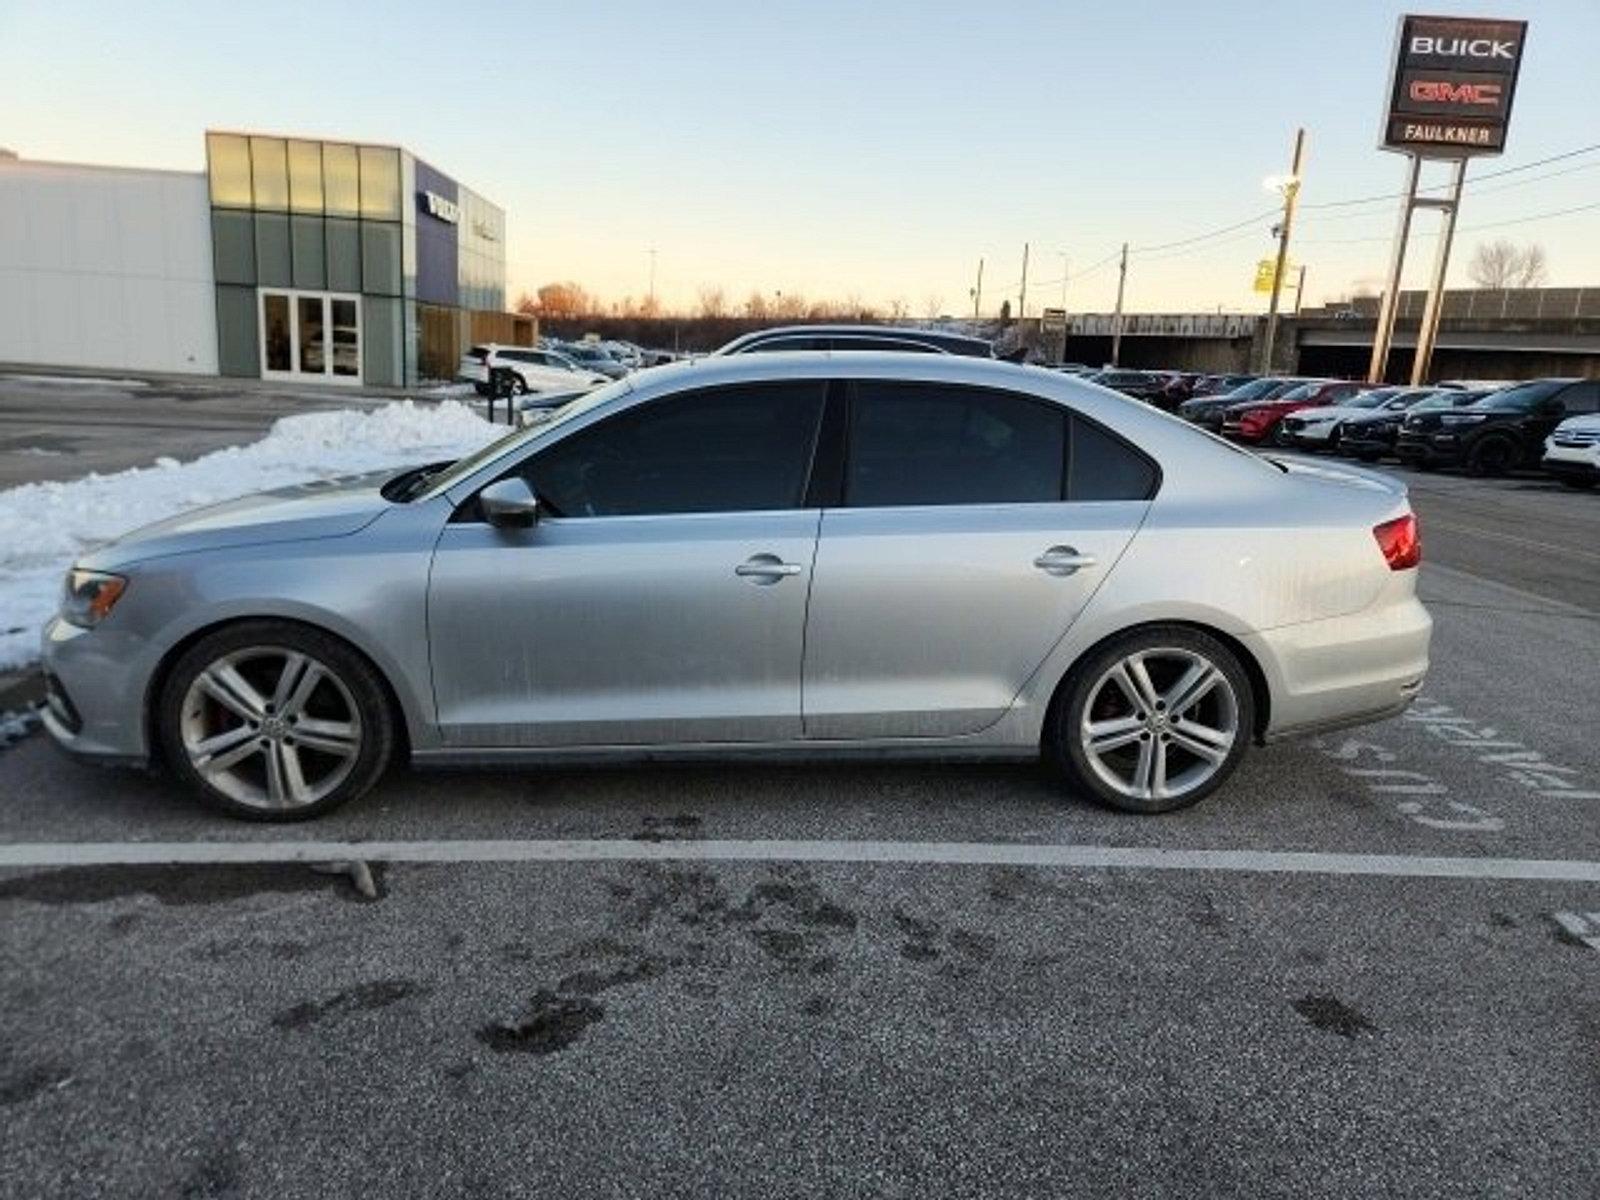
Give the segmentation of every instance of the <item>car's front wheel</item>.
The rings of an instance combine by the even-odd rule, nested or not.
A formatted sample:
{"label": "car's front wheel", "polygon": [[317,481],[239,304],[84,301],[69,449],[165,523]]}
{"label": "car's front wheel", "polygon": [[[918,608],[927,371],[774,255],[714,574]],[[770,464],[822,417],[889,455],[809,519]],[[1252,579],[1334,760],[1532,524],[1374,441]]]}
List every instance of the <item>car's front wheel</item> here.
{"label": "car's front wheel", "polygon": [[372,666],[346,643],[315,629],[288,622],[252,621],[226,627],[202,638],[179,658],[166,678],[158,700],[157,725],[165,763],[209,803],[232,816],[263,821],[299,820],[321,815],[366,792],[384,772],[396,748],[396,725],[382,680]]}
{"label": "car's front wheel", "polygon": [[1185,626],[1154,626],[1115,637],[1076,666],[1054,711],[1054,756],[1073,785],[1112,807],[1135,814],[1168,812],[1192,805],[1222,785],[1245,753],[1254,725],[1254,702],[1249,680],[1236,655],[1217,638]]}

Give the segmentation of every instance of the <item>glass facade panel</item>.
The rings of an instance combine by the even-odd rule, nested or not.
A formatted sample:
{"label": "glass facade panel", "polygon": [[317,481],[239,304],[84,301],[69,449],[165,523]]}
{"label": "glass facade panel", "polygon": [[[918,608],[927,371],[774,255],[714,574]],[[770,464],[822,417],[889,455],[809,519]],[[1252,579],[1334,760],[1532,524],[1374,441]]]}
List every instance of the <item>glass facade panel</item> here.
{"label": "glass facade panel", "polygon": [[293,283],[296,288],[320,289],[326,286],[323,219],[317,216],[294,215],[290,218],[293,266]]}
{"label": "glass facade panel", "polygon": [[277,293],[270,293],[262,295],[262,315],[264,352],[264,370],[286,372],[291,371],[291,336],[289,320],[289,296]]}
{"label": "glass facade panel", "polygon": [[289,141],[287,151],[291,210],[297,213],[321,213],[323,209],[323,174],[321,145],[315,142]]}
{"label": "glass facade panel", "polygon": [[224,376],[253,378],[260,376],[257,294],[253,287],[218,286],[216,292],[219,373]]}
{"label": "glass facade panel", "polygon": [[359,148],[360,202],[361,215],[368,218],[397,221],[401,220],[399,152],[388,148],[363,146]]}
{"label": "glass facade panel", "polygon": [[288,215],[274,213],[258,213],[254,216],[257,282],[266,286],[291,287],[293,280],[292,257]]}
{"label": "glass facade panel", "polygon": [[250,141],[253,187],[253,203],[256,210],[287,211],[289,204],[288,176],[285,144],[283,139],[252,137]]}
{"label": "glass facade panel", "polygon": [[251,170],[248,140],[241,136],[218,134],[207,134],[207,154],[211,204],[219,206],[237,208],[250,208],[252,200]]}
{"label": "glass facade panel", "polygon": [[254,286],[256,282],[256,270],[253,214],[246,212],[215,209],[212,213],[215,280],[220,284],[236,284]]}
{"label": "glass facade panel", "polygon": [[344,144],[324,143],[322,147],[323,156],[324,204],[326,213],[330,216],[356,217],[360,212],[360,192],[358,160],[356,147]]}
{"label": "glass facade panel", "polygon": [[401,290],[401,226],[397,224],[361,221],[362,292],[381,295],[399,295]]}
{"label": "glass facade panel", "polygon": [[392,299],[366,296],[362,298],[362,354],[364,383],[375,386],[402,386],[404,382],[402,367],[402,334],[401,301],[397,298]]}
{"label": "glass facade panel", "polygon": [[357,292],[362,291],[362,269],[359,225],[357,221],[329,217],[326,222],[326,286],[332,291]]}

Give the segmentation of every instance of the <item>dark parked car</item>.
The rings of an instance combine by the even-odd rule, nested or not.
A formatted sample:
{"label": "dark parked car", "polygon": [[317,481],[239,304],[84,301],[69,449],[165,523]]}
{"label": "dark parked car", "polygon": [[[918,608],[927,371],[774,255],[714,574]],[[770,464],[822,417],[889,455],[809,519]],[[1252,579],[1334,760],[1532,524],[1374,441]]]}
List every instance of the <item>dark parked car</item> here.
{"label": "dark parked car", "polygon": [[1226,410],[1234,405],[1248,401],[1265,401],[1281,395],[1310,381],[1302,377],[1267,377],[1254,380],[1223,394],[1190,400],[1179,406],[1178,416],[1216,432],[1220,431]]}
{"label": "dark parked car", "polygon": [[1213,374],[1201,377],[1192,389],[1191,398],[1211,397],[1224,394],[1261,378],[1252,374]]}
{"label": "dark parked car", "polygon": [[1357,458],[1364,462],[1375,462],[1387,455],[1393,455],[1399,428],[1408,415],[1447,410],[1472,404],[1492,394],[1492,390],[1466,390],[1442,388],[1394,389],[1398,394],[1389,403],[1368,414],[1350,418],[1343,423],[1340,440],[1336,448],[1341,455]]}
{"label": "dark parked car", "polygon": [[1539,464],[1546,438],[1565,417],[1600,411],[1600,380],[1552,378],[1532,381],[1498,391],[1463,409],[1408,414],[1399,431],[1395,447],[1398,457],[1426,469],[1442,465],[1462,465],[1474,475],[1494,475]]}
{"label": "dark parked car", "polygon": [[1085,377],[1089,382],[1096,383],[1137,399],[1155,403],[1165,382],[1165,376],[1145,371],[1117,368],[1109,368]]}
{"label": "dark parked car", "polygon": [[940,330],[847,324],[843,325],[803,325],[768,328],[741,335],[712,353],[717,356],[764,352],[807,350],[856,350],[930,352],[985,358],[995,358],[994,344],[986,340]]}

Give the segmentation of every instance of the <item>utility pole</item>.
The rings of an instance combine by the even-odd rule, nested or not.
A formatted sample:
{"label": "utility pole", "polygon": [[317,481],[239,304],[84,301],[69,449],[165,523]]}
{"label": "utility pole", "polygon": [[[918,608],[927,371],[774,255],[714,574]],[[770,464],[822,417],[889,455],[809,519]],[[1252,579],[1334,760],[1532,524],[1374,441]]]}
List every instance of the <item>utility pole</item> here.
{"label": "utility pole", "polygon": [[1261,374],[1270,374],[1279,319],[1279,311],[1284,274],[1286,267],[1292,224],[1300,189],[1305,137],[1305,128],[1298,128],[1296,134],[1290,176],[1282,187],[1284,202],[1283,214],[1277,230],[1279,242],[1262,355]]}
{"label": "utility pole", "polygon": [[1295,315],[1298,317],[1301,313],[1303,305],[1306,270],[1306,265],[1302,264],[1299,268],[1296,289]]}
{"label": "utility pole", "polygon": [[984,267],[984,258],[980,257],[977,268],[976,285],[972,291],[973,301],[973,316],[975,320],[980,317]]}
{"label": "utility pole", "polygon": [[1115,367],[1119,363],[1123,321],[1123,311],[1126,277],[1127,273],[1128,243],[1124,242],[1121,248],[1118,289],[1113,324],[1111,365]]}
{"label": "utility pole", "polygon": [[1017,317],[1019,325],[1025,315],[1025,311],[1027,291],[1027,278],[1029,258],[1029,244],[1025,241],[1023,251],[1021,276]]}
{"label": "utility pole", "polygon": [[1059,252],[1062,262],[1061,297],[1060,305],[1062,313],[1062,326],[1058,362],[1065,362],[1068,335],[1066,320],[1067,290],[1070,263],[1068,255],[1064,252]]}

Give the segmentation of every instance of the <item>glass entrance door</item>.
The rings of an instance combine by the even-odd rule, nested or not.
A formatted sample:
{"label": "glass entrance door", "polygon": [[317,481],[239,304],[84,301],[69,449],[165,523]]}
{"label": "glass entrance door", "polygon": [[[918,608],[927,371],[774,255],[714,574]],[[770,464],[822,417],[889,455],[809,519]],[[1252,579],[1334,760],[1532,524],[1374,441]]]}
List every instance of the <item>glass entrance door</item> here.
{"label": "glass entrance door", "polygon": [[259,293],[262,374],[263,378],[360,384],[361,338],[359,296],[332,293],[264,290]]}

